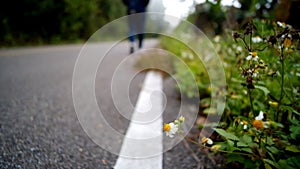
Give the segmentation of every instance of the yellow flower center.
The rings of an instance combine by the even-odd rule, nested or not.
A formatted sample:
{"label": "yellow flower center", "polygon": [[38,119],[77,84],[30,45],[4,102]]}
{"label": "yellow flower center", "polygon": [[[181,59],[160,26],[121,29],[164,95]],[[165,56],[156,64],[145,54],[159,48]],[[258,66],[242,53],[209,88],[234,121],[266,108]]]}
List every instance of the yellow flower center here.
{"label": "yellow flower center", "polygon": [[208,140],[208,138],[204,137],[201,139],[202,143],[206,143]]}
{"label": "yellow flower center", "polygon": [[242,121],[244,125],[247,125],[248,123],[249,122],[244,120]]}
{"label": "yellow flower center", "polygon": [[264,126],[262,120],[255,120],[253,121],[253,125],[257,130],[258,128],[258,130],[263,128]]}
{"label": "yellow flower center", "polygon": [[257,55],[257,52],[251,52],[251,56],[254,57],[258,56]]}
{"label": "yellow flower center", "polygon": [[170,131],[171,127],[169,124],[164,124],[163,129],[163,131]]}

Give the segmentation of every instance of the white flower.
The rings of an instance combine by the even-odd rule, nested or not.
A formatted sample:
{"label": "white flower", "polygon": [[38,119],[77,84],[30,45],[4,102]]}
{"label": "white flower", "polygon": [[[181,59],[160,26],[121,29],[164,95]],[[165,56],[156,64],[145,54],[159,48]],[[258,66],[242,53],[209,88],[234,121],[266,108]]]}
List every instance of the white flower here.
{"label": "white flower", "polygon": [[239,123],[242,125],[243,125],[243,129],[246,130],[248,127],[248,122],[247,121],[243,121]]}
{"label": "white flower", "polygon": [[255,37],[253,37],[251,38],[253,43],[259,43],[263,41],[263,39],[261,37],[257,36]]}
{"label": "white flower", "polygon": [[252,75],[252,77],[257,77],[258,76],[258,72],[254,72]]}
{"label": "white flower", "polygon": [[164,125],[163,129],[166,133],[166,136],[168,136],[172,138],[173,138],[176,133],[178,130],[178,125],[172,122],[171,123],[165,124]]}
{"label": "white flower", "polygon": [[213,142],[209,137],[207,140],[207,144],[212,145],[213,143]]}
{"label": "white flower", "polygon": [[212,145],[213,143],[213,142],[210,138],[204,137],[201,139],[202,144],[205,144],[203,145],[207,144]]}
{"label": "white flower", "polygon": [[252,60],[257,61],[259,58],[256,52],[250,52],[248,56],[247,55],[246,60],[249,60],[247,61]]}
{"label": "white flower", "polygon": [[236,50],[240,52],[242,52],[242,50],[243,50],[241,46],[237,46]]}
{"label": "white flower", "polygon": [[260,111],[258,116],[255,117],[255,120],[262,120],[264,117],[263,113],[264,112]]}
{"label": "white flower", "polygon": [[219,42],[220,42],[221,37],[218,35],[214,37],[214,41],[218,43]]}
{"label": "white flower", "polygon": [[282,28],[286,28],[286,24],[282,22],[278,21],[277,20],[277,25],[281,27]]}
{"label": "white flower", "polygon": [[291,29],[292,27],[292,26],[283,22],[277,21],[277,25],[280,27],[286,29],[284,28],[288,28]]}
{"label": "white flower", "polygon": [[253,126],[258,129],[267,128],[268,128],[270,123],[266,121],[262,121],[264,117],[263,113],[264,114],[262,111],[260,111],[258,116],[256,116],[254,121],[253,122]]}

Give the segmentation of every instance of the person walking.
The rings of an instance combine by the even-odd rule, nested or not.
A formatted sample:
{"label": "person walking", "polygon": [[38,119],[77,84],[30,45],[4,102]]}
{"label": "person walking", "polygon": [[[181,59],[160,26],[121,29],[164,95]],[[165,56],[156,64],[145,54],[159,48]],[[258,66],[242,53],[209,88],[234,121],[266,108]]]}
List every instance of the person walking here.
{"label": "person walking", "polygon": [[122,0],[125,5],[126,5],[127,9],[128,18],[129,32],[130,52],[130,54],[134,53],[135,35],[137,35],[138,41],[138,47],[139,49],[142,48],[144,36],[145,16],[144,12],[146,12],[146,8],[149,2],[149,0]]}

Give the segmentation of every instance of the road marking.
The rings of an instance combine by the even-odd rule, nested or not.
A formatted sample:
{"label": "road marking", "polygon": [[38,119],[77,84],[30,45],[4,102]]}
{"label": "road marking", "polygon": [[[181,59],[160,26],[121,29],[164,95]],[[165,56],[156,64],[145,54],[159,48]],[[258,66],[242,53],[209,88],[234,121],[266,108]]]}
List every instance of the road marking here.
{"label": "road marking", "polygon": [[113,169],[162,169],[162,149],[163,151],[162,142],[163,139],[162,126],[163,97],[162,92],[162,75],[158,72],[153,71],[149,71],[146,75],[144,82],[143,87],[141,91],[133,114],[131,120],[130,124],[123,142],[119,157]]}

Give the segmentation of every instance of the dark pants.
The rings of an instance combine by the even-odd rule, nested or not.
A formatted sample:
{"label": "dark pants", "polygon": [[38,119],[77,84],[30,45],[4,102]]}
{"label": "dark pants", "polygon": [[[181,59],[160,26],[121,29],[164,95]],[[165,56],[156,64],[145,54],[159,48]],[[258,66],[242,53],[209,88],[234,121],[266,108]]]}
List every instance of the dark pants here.
{"label": "dark pants", "polygon": [[143,41],[144,37],[144,32],[145,18],[145,14],[143,13],[133,13],[131,12],[129,16],[129,22],[128,20],[129,26],[129,40],[130,42],[134,42],[135,40],[135,36],[137,35],[139,42],[139,48],[143,47],[142,46]]}

